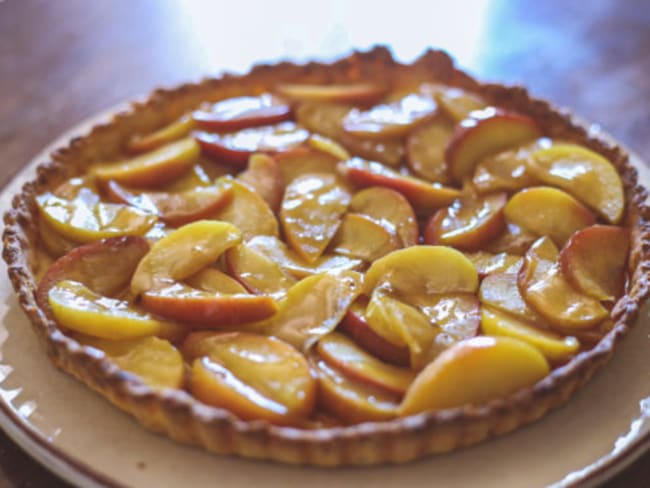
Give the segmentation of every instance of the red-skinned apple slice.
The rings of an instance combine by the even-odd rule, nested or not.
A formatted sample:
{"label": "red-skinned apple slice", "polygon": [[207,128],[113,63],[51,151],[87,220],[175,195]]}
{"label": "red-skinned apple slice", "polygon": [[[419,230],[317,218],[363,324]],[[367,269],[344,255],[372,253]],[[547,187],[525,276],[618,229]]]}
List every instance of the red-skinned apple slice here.
{"label": "red-skinned apple slice", "polygon": [[204,132],[193,133],[204,154],[215,158],[219,161],[230,164],[236,168],[242,169],[246,167],[248,160],[253,153],[259,152],[272,154],[289,150],[303,144],[309,138],[309,132],[297,126],[291,122],[286,122],[275,125],[244,129],[237,132],[224,134],[216,134]]}
{"label": "red-skinned apple slice", "polygon": [[451,206],[437,211],[429,220],[424,231],[424,243],[429,244],[437,244],[450,246],[465,250],[477,250],[498,236],[504,231],[506,224],[503,214],[503,209],[507,201],[507,195],[503,193],[494,193],[484,197],[474,198],[461,198],[455,201]]}
{"label": "red-skinned apple slice", "polygon": [[592,328],[601,321],[608,317],[609,313],[598,300],[578,292],[566,281],[557,262],[559,255],[558,249],[549,237],[542,237],[531,246],[524,259],[524,263],[518,275],[518,286],[521,294],[527,304],[548,321],[549,324],[562,330],[583,330]]}
{"label": "red-skinned apple slice", "polygon": [[252,127],[275,124],[292,119],[292,112],[291,107],[279,98],[269,94],[263,94],[256,97],[247,96],[231,98],[217,102],[207,109],[195,110],[192,115],[199,128],[219,132],[230,132]]}
{"label": "red-skinned apple slice", "polygon": [[238,175],[236,179],[247,184],[266,201],[272,211],[277,213],[282,199],[284,189],[281,172],[276,160],[265,154],[257,153],[250,156],[247,169]]}
{"label": "red-skinned apple slice", "polygon": [[446,159],[449,166],[449,175],[452,181],[460,183],[467,178],[471,178],[479,161],[487,156],[541,137],[542,133],[536,121],[522,114],[491,108],[472,112],[470,116],[459,123],[446,149]]}
{"label": "red-skinned apple slice", "polygon": [[424,212],[451,204],[459,195],[459,190],[431,183],[415,178],[403,175],[377,162],[371,162],[358,158],[353,158],[338,165],[339,172],[351,182],[361,187],[378,186],[389,188],[399,192],[412,204],[417,211]]}
{"label": "red-skinned apple slice", "polygon": [[327,102],[366,105],[378,100],[388,91],[386,86],[368,82],[357,82],[359,83],[318,85],[313,84],[291,83],[283,83],[276,86],[275,91],[290,100],[303,102],[307,101],[314,102]]}
{"label": "red-skinned apple slice", "polygon": [[443,117],[438,116],[414,130],[408,137],[406,142],[407,158],[408,165],[415,175],[429,181],[444,184],[449,184],[448,169],[445,157],[445,150],[454,130],[454,126]]}
{"label": "red-skinned apple slice", "polygon": [[625,280],[625,269],[629,248],[629,233],[627,229],[615,226],[595,225],[576,232],[569,240],[560,253],[560,263],[563,274],[571,284],[584,293],[597,299],[611,301],[620,296],[624,290]]}

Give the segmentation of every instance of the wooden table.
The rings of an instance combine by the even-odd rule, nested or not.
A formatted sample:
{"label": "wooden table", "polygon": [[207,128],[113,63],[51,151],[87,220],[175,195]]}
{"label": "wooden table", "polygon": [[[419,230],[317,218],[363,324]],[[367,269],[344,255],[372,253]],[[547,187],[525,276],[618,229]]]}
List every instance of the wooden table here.
{"label": "wooden table", "polygon": [[[317,3],[276,0],[272,2],[195,2],[139,0],[0,0],[0,185],[4,185],[41,148],[72,125],[120,101],[149,92],[153,87],[172,85],[227,69],[244,70],[255,60],[273,60],[283,56],[302,60],[315,53],[326,60],[347,51],[351,46],[367,47],[376,42],[391,44],[399,56],[410,60],[426,46],[440,46],[456,54],[460,64],[481,78],[526,85],[536,95],[570,107],[586,119],[599,122],[602,127],[648,161],[650,155],[650,9],[647,0],[593,0],[589,2],[560,0],[473,0],[436,8],[436,2],[401,1],[396,3],[331,1]],[[4,434],[0,434],[0,486],[65,486],[12,443]],[[608,486],[650,486],[650,452],[609,483]]]}

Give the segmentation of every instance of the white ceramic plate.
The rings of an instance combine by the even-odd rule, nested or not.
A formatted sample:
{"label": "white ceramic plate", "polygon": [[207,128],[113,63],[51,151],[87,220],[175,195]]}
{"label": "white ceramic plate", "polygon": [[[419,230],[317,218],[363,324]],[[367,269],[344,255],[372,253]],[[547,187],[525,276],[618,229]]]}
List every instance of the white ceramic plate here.
{"label": "white ceramic plate", "polygon": [[[617,350],[611,362],[571,399],[567,406],[546,416],[540,421],[504,437],[466,450],[403,465],[332,470],[290,466],[212,455],[195,448],[183,446],[145,430],[133,419],[49,363],[15,297],[7,278],[0,281],[0,425],[9,436],[46,467],[72,483],[85,486],[115,485],[168,487],[177,486],[261,486],[308,486],[312,488],[338,486],[442,486],[449,487],[568,486],[578,482],[596,484],[628,465],[650,446],[650,320],[647,307],[643,309],[638,323]],[[66,144],[73,135],[78,135],[105,118],[104,114],[84,123],[63,136],[40,154],[0,194],[0,210],[3,214],[23,182],[33,178],[35,167],[46,159],[52,149]],[[650,172],[637,157],[635,162],[644,184],[650,183]],[[3,262],[0,266],[0,276],[8,276]]]}

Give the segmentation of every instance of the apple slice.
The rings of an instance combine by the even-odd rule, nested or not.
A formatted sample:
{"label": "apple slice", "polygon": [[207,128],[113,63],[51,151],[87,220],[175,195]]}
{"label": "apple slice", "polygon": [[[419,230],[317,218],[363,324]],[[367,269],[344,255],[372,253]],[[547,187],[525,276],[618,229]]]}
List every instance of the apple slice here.
{"label": "apple slice", "polygon": [[549,324],[564,330],[582,330],[591,328],[608,317],[609,313],[598,300],[578,292],[566,281],[557,262],[559,253],[554,243],[547,237],[542,237],[531,246],[524,259],[524,263],[518,275],[518,285],[520,292],[526,303],[549,322]]}
{"label": "apple slice", "polygon": [[483,110],[471,112],[469,117],[459,123],[446,149],[446,159],[449,166],[449,175],[452,181],[460,183],[467,178],[471,178],[478,163],[487,156],[541,137],[542,133],[540,128],[535,120],[522,114],[500,110],[490,107]]}
{"label": "apple slice", "polygon": [[277,164],[279,172],[281,176],[282,190],[297,178],[309,174],[328,174],[337,175],[337,164],[339,159],[328,153],[301,146],[286,152],[276,154],[273,157]]}
{"label": "apple slice", "polygon": [[341,223],[341,217],[346,211],[352,196],[343,186],[339,184],[335,176],[328,174],[312,174],[302,176],[292,181],[286,189],[281,207],[280,217],[286,240],[297,253],[309,263],[313,263],[323,252],[336,233]]}
{"label": "apple slice", "polygon": [[451,206],[438,210],[429,220],[424,231],[424,243],[429,244],[436,244],[452,246],[458,249],[469,250],[477,250],[500,235],[505,229],[506,225],[503,210],[507,201],[507,195],[503,193],[495,193],[476,198],[461,198],[455,201]]}
{"label": "apple slice", "polygon": [[629,233],[627,229],[615,226],[595,225],[576,232],[569,240],[560,253],[560,263],[563,274],[575,288],[586,294],[599,300],[612,301],[623,293],[626,278],[625,274],[629,245]]}
{"label": "apple slice", "polygon": [[354,213],[348,213],[344,216],[338,229],[329,246],[331,252],[354,258],[361,259],[368,262],[372,262],[401,247],[396,236],[380,224],[365,216]]}
{"label": "apple slice", "polygon": [[319,152],[330,155],[338,161],[344,161],[350,158],[351,156],[344,147],[337,142],[327,137],[317,134],[311,134],[308,140],[309,147]]}
{"label": "apple slice", "polygon": [[57,322],[62,326],[68,329],[95,337],[114,340],[132,339],[152,335],[175,339],[182,335],[182,328],[175,324],[158,320],[147,313],[125,301],[102,296],[92,291],[79,282],[64,280],[51,287],[48,293],[48,299],[51,312]]}
{"label": "apple slice", "polygon": [[194,111],[192,117],[198,126],[203,129],[219,132],[230,132],[247,128],[275,124],[292,119],[292,108],[279,98],[269,94],[263,94],[255,97],[247,96],[230,98],[214,103],[211,107]]}
{"label": "apple slice", "polygon": [[127,160],[110,164],[99,164],[90,169],[90,173],[101,182],[106,182],[110,180],[114,180],[122,184],[138,187],[145,187],[160,186],[174,180],[189,171],[200,155],[200,147],[193,138],[186,138],[160,147],[152,151]]}
{"label": "apple slice", "polygon": [[229,249],[225,255],[226,263],[229,273],[233,276],[249,291],[256,294],[267,294],[283,296],[289,288],[295,284],[296,280],[286,273],[283,270],[279,265],[269,258],[246,244],[240,244]]}
{"label": "apple slice", "polygon": [[194,136],[204,154],[240,169],[244,169],[251,155],[256,152],[273,153],[287,151],[304,143],[310,135],[308,131],[297,126],[292,122],[285,122],[271,126],[266,126],[244,129],[234,133],[218,134],[203,132],[195,132]]}
{"label": "apple slice", "polygon": [[345,162],[339,163],[338,168],[339,172],[352,183],[362,187],[377,186],[389,188],[399,192],[414,206],[417,211],[424,212],[451,204],[460,194],[458,190],[437,184],[433,184],[417,178],[406,176],[394,171],[379,163],[366,161],[360,158],[353,158]]}
{"label": "apple slice", "polygon": [[539,350],[551,364],[565,363],[579,351],[580,343],[574,336],[564,337],[550,331],[542,330],[529,323],[520,320],[499,310],[483,307],[481,311],[481,329],[485,335],[511,337],[525,342]]}
{"label": "apple slice", "polygon": [[40,215],[47,224],[64,238],[80,243],[88,243],[107,238],[128,235],[143,235],[158,221],[156,216],[122,204],[100,203],[89,205],[79,199],[71,200],[66,200],[59,198],[48,192],[36,197]]}
{"label": "apple slice", "polygon": [[247,169],[239,174],[236,179],[250,186],[268,205],[273,212],[278,212],[281,203],[284,189],[282,181],[282,175],[278,164],[273,158],[265,154],[259,153],[255,153],[249,159]]}
{"label": "apple slice", "polygon": [[521,266],[523,260],[520,256],[503,252],[495,254],[483,251],[471,253],[465,253],[465,255],[475,266],[481,280],[487,276],[494,273],[517,273]]}
{"label": "apple slice", "polygon": [[571,196],[563,191],[550,187],[533,187],[521,191],[512,196],[504,208],[504,214],[508,221],[540,236],[548,236],[560,247],[564,246],[568,239],[577,231],[595,223],[595,216],[585,207]]}
{"label": "apple slice", "polygon": [[217,294],[195,289],[181,283],[173,283],[167,286],[145,291],[141,296],[142,307],[150,312],[174,321],[182,322],[204,328],[217,328],[259,321],[273,316],[277,310],[276,302],[270,296],[243,294]]}
{"label": "apple slice", "polygon": [[551,147],[539,149],[533,153],[529,165],[529,170],[534,176],[547,184],[559,187],[569,193],[596,212],[609,223],[616,224],[622,219],[625,203],[623,186],[621,178],[613,164],[601,155],[581,146],[570,144],[556,144]]}
{"label": "apple slice", "polygon": [[212,267],[206,267],[184,280],[185,283],[192,287],[206,292],[218,294],[246,294],[247,290],[236,280],[230,276],[216,268]]}
{"label": "apple slice", "polygon": [[355,193],[351,200],[349,210],[367,216],[397,235],[402,248],[418,244],[419,232],[417,221],[412,207],[401,193],[388,188],[376,187],[371,187]]}
{"label": "apple slice", "polygon": [[67,180],[56,187],[52,193],[58,197],[67,200],[79,200],[90,206],[100,202],[99,189],[94,179],[88,176],[82,177],[74,177]]}
{"label": "apple slice", "polygon": [[523,321],[533,322],[538,328],[547,329],[547,321],[530,308],[524,300],[521,294],[517,283],[519,270],[516,272],[512,272],[494,273],[487,276],[482,280],[478,296],[482,306],[488,306],[492,309],[499,310]]}
{"label": "apple slice", "polygon": [[343,129],[348,133],[356,137],[381,140],[404,137],[416,126],[436,113],[437,105],[433,98],[419,94],[409,94],[397,101],[391,103],[376,105],[367,110],[352,109],[343,120]]}
{"label": "apple slice", "polygon": [[485,251],[496,254],[503,252],[520,256],[524,255],[532,244],[539,236],[526,229],[512,223],[506,221],[506,226],[503,233],[493,241],[484,246]]}
{"label": "apple slice", "polygon": [[247,185],[229,176],[223,176],[216,181],[216,185],[224,190],[232,192],[232,200],[212,217],[216,219],[231,223],[239,229],[246,241],[257,235],[272,236],[279,236],[277,219],[269,206],[255,190]]}
{"label": "apple slice", "polygon": [[49,302],[49,292],[51,288],[61,281],[68,280],[81,283],[97,294],[105,296],[114,296],[121,292],[128,287],[131,277],[139,262],[149,250],[149,245],[144,238],[133,236],[126,236],[107,239],[77,247],[53,263],[42,278],[35,293],[36,300],[40,308],[48,314],[50,313]]}
{"label": "apple slice", "polygon": [[364,284],[365,293],[369,296],[376,287],[386,286],[399,296],[406,297],[424,293],[435,294],[468,292],[473,294],[478,288],[478,275],[472,263],[460,251],[444,246],[431,246],[421,245],[395,251],[374,262],[366,273]]}
{"label": "apple slice", "polygon": [[[491,400],[503,398],[523,388],[531,386],[546,376],[550,370],[547,361],[539,351],[525,342],[510,337],[477,337],[457,343],[442,353],[419,374],[409,388],[398,410],[400,416],[412,415],[423,412],[454,408],[469,405],[483,405]],[[466,374],[471,370],[472,374]]]}
{"label": "apple slice", "polygon": [[300,83],[281,83],[275,87],[275,91],[281,95],[293,101],[330,102],[355,104],[364,105],[373,103],[383,97],[387,91],[386,86],[370,82],[358,82],[356,83],[340,84],[334,83],[325,85],[321,85]]}
{"label": "apple slice", "polygon": [[339,369],[348,376],[373,385],[399,395],[403,395],[414,378],[416,374],[409,369],[395,366],[381,361],[366,352],[345,336],[339,333],[333,332],[319,339],[316,350],[322,359],[332,367]]}
{"label": "apple slice", "polygon": [[350,306],[338,327],[338,329],[352,339],[354,342],[374,356],[386,362],[399,366],[409,366],[410,362],[409,349],[404,346],[397,346],[386,340],[372,329],[367,322],[365,318],[365,312],[368,302],[367,298],[362,296]]}
{"label": "apple slice", "polygon": [[219,256],[229,248],[238,244],[242,240],[241,232],[235,227],[227,222],[215,221],[198,221],[179,228],[156,242],[140,262],[131,280],[131,290],[133,294],[137,295],[145,291],[167,285],[171,282],[184,280],[204,268],[214,263]]}
{"label": "apple slice", "polygon": [[[189,336],[184,346],[185,351],[196,349],[200,350],[192,365],[190,388],[192,395],[205,403],[226,409],[244,420],[266,420],[274,424],[285,425],[298,424],[313,411],[316,399],[317,383],[313,377],[308,363],[304,356],[289,345],[275,338],[243,333],[203,334],[197,338],[194,334]],[[188,347],[188,343],[194,343],[194,347]]]}
{"label": "apple slice", "polygon": [[160,192],[139,192],[135,190],[125,188],[115,181],[109,181],[107,185],[107,192],[112,200],[127,204],[140,210],[158,215],[161,220],[171,226],[180,226],[195,221],[211,217],[222,208],[231,202],[233,196],[231,189],[216,186],[200,187],[194,189],[176,193]]}
{"label": "apple slice", "polygon": [[58,258],[73,250],[79,244],[62,236],[55,230],[43,219],[38,219],[38,233],[40,240],[40,242],[47,253],[54,258]]}
{"label": "apple slice", "polygon": [[448,169],[445,157],[445,150],[455,128],[449,121],[442,117],[437,117],[417,128],[410,134],[406,141],[407,159],[408,165],[415,175],[429,181],[444,184],[449,184]]}
{"label": "apple slice", "polygon": [[486,109],[487,103],[479,96],[459,88],[445,86],[443,85],[433,93],[441,109],[453,120],[458,123],[470,116],[471,112]]}
{"label": "apple slice", "polygon": [[126,148],[129,152],[140,153],[153,150],[163,145],[185,137],[196,127],[195,121],[189,115],[185,115],[159,129],[144,135],[137,134],[131,137],[127,143]]}
{"label": "apple slice", "polygon": [[319,382],[318,402],[321,408],[350,423],[357,423],[373,421],[384,421],[395,417],[400,398],[400,396],[362,381],[356,380],[338,369],[329,365],[322,358],[311,361],[318,376]]}

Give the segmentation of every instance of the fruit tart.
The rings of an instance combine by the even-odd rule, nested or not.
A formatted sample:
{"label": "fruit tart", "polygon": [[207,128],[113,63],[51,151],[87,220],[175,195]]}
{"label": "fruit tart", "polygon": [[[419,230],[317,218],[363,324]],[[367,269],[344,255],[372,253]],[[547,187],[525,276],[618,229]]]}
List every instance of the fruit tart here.
{"label": "fruit tart", "polygon": [[33,181],[26,184],[5,216],[4,257],[21,305],[54,363],[155,431],[214,452],[298,464],[329,466],[402,462],[471,445],[528,424],[565,403],[606,362],[635,319],[648,291],[648,208],[625,150],[593,135],[568,114],[530,96],[524,88],[481,83],[456,68],[446,53],[431,50],[409,65],[397,63],[384,47],[326,64],[256,66],[245,76],[224,76],[153,93],[150,98],[54,152]]}

